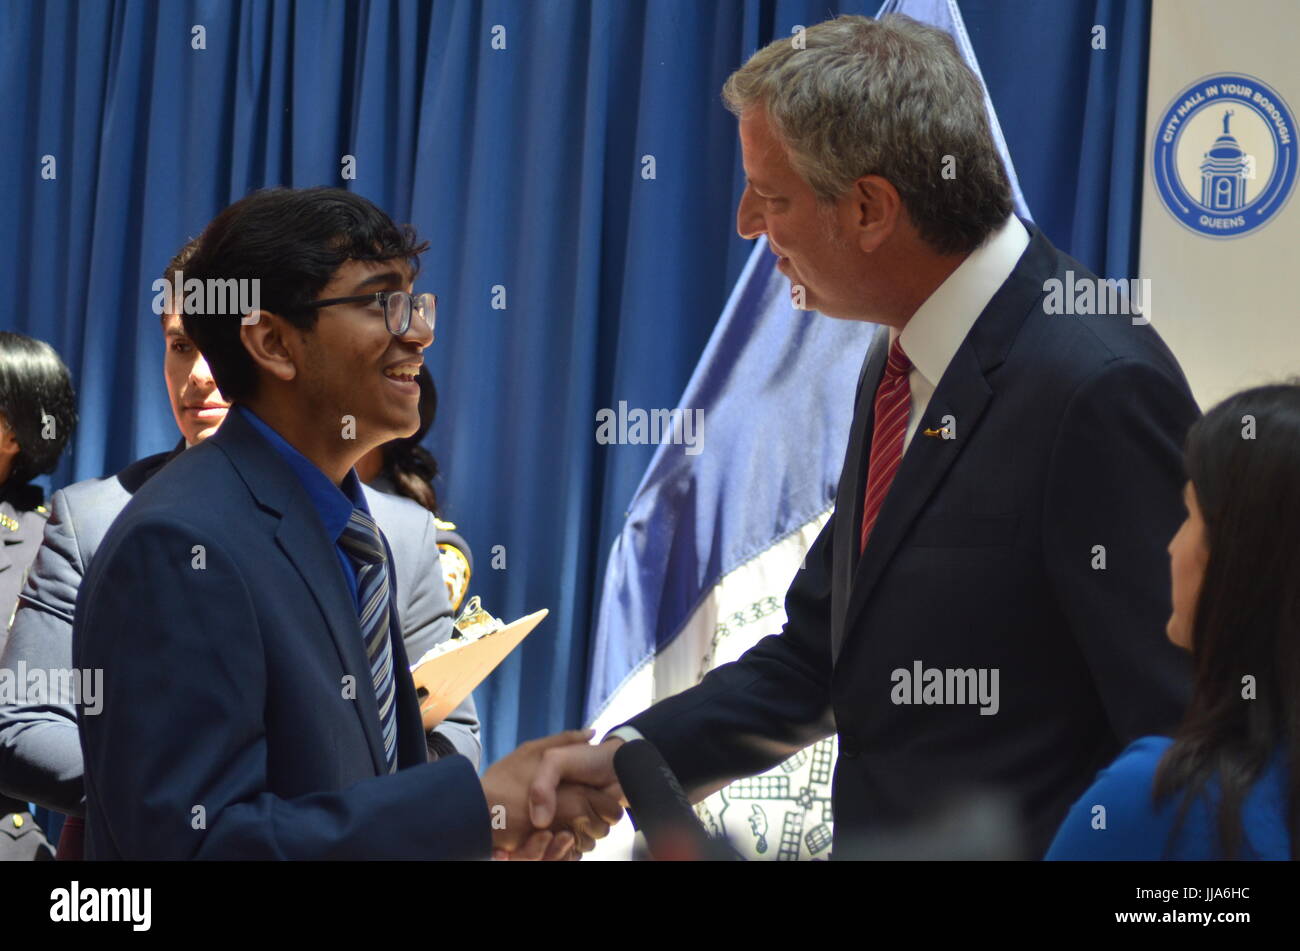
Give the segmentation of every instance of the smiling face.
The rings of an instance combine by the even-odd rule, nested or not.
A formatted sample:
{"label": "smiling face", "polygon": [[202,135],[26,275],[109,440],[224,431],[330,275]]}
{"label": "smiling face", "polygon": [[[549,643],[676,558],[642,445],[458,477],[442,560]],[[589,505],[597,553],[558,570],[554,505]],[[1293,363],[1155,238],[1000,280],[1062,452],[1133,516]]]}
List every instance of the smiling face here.
{"label": "smiling face", "polygon": [[[400,338],[391,334],[386,327],[383,305],[377,302],[341,304],[321,308],[314,328],[301,334],[302,356],[297,367],[306,404],[320,417],[324,426],[338,432],[340,417],[349,416],[355,419],[357,447],[364,451],[389,440],[414,434],[420,423],[418,372],[423,360],[422,352],[433,340],[432,330],[414,313],[409,328]],[[403,261],[376,262],[351,260],[342,265],[316,299],[357,296],[382,291],[412,291],[408,267]]]}
{"label": "smiling face", "polygon": [[864,257],[855,242],[856,231],[852,226],[857,209],[852,192],[836,203],[820,202],[812,189],[791,164],[786,147],[779,141],[762,107],[748,108],[738,123],[747,184],[737,211],[737,230],[745,239],[767,234],[772,251],[780,257],[778,269],[791,280],[792,289],[803,286],[805,306],[831,316],[862,319],[865,294]]}
{"label": "smiling face", "polygon": [[175,421],[188,446],[194,446],[214,433],[224,419],[230,404],[222,397],[211,374],[206,361],[192,341],[185,333],[180,317],[172,313],[163,317],[163,327],[166,350],[164,362],[164,376]]}
{"label": "smiling face", "polygon": [[1208,549],[1205,537],[1205,526],[1193,488],[1189,482],[1185,487],[1183,496],[1187,511],[1187,517],[1167,547],[1170,555],[1172,610],[1166,632],[1171,642],[1188,650],[1192,649],[1192,628],[1198,599],[1208,559]]}

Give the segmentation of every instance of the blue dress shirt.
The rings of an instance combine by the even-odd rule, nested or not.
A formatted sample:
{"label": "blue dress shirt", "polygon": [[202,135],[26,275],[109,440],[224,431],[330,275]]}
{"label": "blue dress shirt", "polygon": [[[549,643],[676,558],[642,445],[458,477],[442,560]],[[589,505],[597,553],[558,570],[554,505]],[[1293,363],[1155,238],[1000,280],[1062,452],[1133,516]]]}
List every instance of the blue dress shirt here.
{"label": "blue dress shirt", "polygon": [[247,407],[235,403],[230,412],[241,412],[246,420],[262,435],[293,470],[302,484],[310,501],[320,517],[328,536],[333,543],[354,603],[360,611],[356,569],[350,557],[340,545],[340,539],[355,507],[370,515],[355,469],[349,470],[340,487],[335,485],[322,471]]}
{"label": "blue dress shirt", "polygon": [[[1133,741],[1071,808],[1044,858],[1051,860],[1220,860],[1216,813],[1220,799],[1220,787],[1216,780],[1209,781],[1205,791],[1190,805],[1179,835],[1165,847],[1183,797],[1179,792],[1156,808],[1152,804],[1153,781],[1158,763],[1173,741],[1167,737],[1148,736]],[[1240,859],[1289,860],[1290,838],[1286,824],[1287,768],[1280,749],[1243,800],[1241,815],[1243,838]],[[1096,806],[1105,807],[1105,829],[1093,827]]]}

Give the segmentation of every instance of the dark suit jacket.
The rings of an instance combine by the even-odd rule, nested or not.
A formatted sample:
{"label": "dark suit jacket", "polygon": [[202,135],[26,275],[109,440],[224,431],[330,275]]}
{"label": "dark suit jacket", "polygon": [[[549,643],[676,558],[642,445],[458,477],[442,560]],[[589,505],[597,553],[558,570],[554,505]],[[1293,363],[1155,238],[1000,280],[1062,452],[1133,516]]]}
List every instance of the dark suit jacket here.
{"label": "dark suit jacket", "polygon": [[[48,524],[40,517],[45,537],[33,563],[0,660],[0,669],[63,669],[72,666],[72,622],[79,587],[108,530],[138,489],[186,447],[182,440],[173,450],[136,460],[113,477],[81,481],[53,493]],[[51,696],[14,704],[0,704],[0,792],[70,815],[83,815],[82,756],[73,697],[57,688]],[[435,541],[440,535],[431,514],[414,503],[367,486],[363,488],[371,512],[392,547],[400,600],[396,602],[408,657],[417,658],[451,635],[453,619]],[[478,718],[471,694],[442,722],[429,741],[441,741],[440,754],[463,753],[477,766],[481,755]]]}
{"label": "dark suit jacket", "polygon": [[[867,832],[909,824],[973,787],[997,789],[1011,798],[1024,820],[1028,849],[1041,857],[1069,806],[1107,763],[1134,738],[1173,730],[1189,696],[1190,664],[1163,634],[1170,609],[1167,544],[1183,518],[1181,445],[1198,411],[1177,362],[1151,326],[1133,325],[1128,316],[1054,316],[1043,312],[1044,281],[1092,275],[1027,224],[1032,239],[1016,267],[976,321],[939,383],[904,456],[862,559],[857,552],[876,393],[887,353],[877,347],[864,368],[834,515],[814,544],[786,597],[787,625],[693,688],[662,702],[630,721],[662,752],[689,791],[773,767],[792,752],[838,730],[840,749],[833,789],[836,848]],[[925,668],[998,670],[1000,707],[996,715],[981,715],[978,705],[906,705],[893,702],[895,669],[911,671],[918,660]],[[923,428],[941,428],[946,414],[956,419],[956,439],[926,437]],[[1094,568],[1096,546],[1104,546],[1105,568]]]}
{"label": "dark suit jacket", "polygon": [[376,702],[356,611],[332,543],[293,471],[239,414],[230,414],[216,436],[180,455],[141,488],[109,530],[78,594],[73,631],[73,660],[79,668],[103,668],[103,710],[92,716],[78,703],[86,776],[87,858],[200,858],[269,859],[486,857],[491,847],[488,813],[474,767],[463,755],[428,763],[418,705],[396,616],[391,634],[396,682],[398,773],[386,775]]}

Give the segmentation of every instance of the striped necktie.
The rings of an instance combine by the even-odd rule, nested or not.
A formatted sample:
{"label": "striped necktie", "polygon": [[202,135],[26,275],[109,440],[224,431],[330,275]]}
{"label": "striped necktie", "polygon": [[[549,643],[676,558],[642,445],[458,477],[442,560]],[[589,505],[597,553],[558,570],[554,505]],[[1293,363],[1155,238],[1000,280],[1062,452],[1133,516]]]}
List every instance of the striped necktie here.
{"label": "striped necktie", "polygon": [[902,349],[900,341],[897,337],[890,347],[887,365],[876,393],[874,407],[874,429],[870,451],[862,524],[860,534],[860,554],[864,552],[870,535],[901,460],[910,411],[910,388],[908,378],[912,365],[910,360]]}
{"label": "striped necktie", "polygon": [[381,534],[373,519],[362,510],[354,508],[340,538],[340,544],[356,566],[360,625],[371,671],[382,733],[384,750],[389,773],[396,772],[396,732],[395,687],[390,629],[390,590],[387,557]]}

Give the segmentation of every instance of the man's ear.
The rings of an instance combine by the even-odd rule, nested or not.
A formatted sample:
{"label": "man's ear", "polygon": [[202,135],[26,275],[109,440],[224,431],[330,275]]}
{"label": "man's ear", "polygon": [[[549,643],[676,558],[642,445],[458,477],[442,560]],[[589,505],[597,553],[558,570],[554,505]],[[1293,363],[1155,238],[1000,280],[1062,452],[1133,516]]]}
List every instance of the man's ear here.
{"label": "man's ear", "polygon": [[886,179],[877,175],[868,175],[855,181],[850,197],[854,227],[857,233],[857,246],[864,252],[874,252],[889,239],[897,228],[902,211],[901,199],[895,187]]}
{"label": "man's ear", "polygon": [[241,320],[240,333],[241,341],[256,365],[261,369],[277,379],[287,382],[296,378],[298,365],[302,357],[301,331],[280,315],[264,310],[255,310]]}

